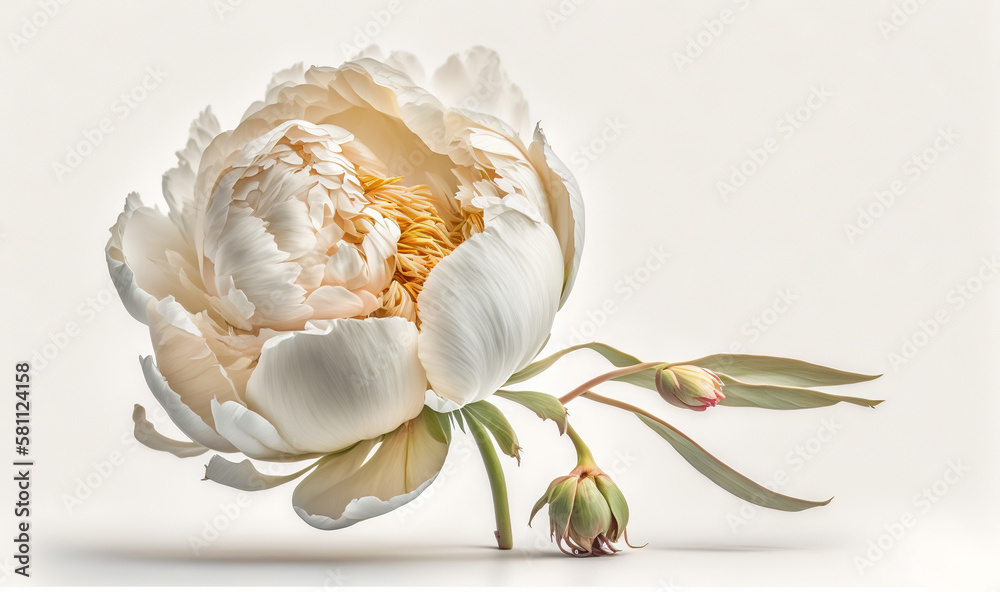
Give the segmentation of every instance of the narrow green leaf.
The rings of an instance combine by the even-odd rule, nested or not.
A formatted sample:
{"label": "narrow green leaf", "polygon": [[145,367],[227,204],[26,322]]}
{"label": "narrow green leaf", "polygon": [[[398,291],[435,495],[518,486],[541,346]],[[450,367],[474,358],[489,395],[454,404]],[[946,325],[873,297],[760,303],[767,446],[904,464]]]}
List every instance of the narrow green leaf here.
{"label": "narrow green leaf", "polygon": [[564,434],[566,430],[566,421],[567,413],[566,409],[555,396],[545,393],[533,391],[510,391],[500,390],[495,392],[495,396],[512,401],[532,411],[540,418],[544,420],[548,419],[553,421],[557,424],[560,434]]}
{"label": "narrow green leaf", "polygon": [[568,354],[581,349],[591,349],[604,357],[617,367],[623,367],[641,363],[638,359],[632,356],[605,344],[596,342],[591,342],[568,347],[541,360],[532,363],[510,377],[504,386],[520,383],[536,376],[548,369],[563,357]]}
{"label": "narrow green leaf", "polygon": [[501,411],[495,406],[487,401],[483,400],[465,405],[461,410],[469,422],[476,422],[483,426],[491,433],[499,448],[503,453],[516,459],[520,464],[520,448],[517,437],[511,425]]}
{"label": "narrow green leaf", "polygon": [[451,418],[458,426],[463,433],[467,433],[466,432],[464,421],[461,411],[459,410],[448,413]]}
{"label": "narrow green leaf", "polygon": [[830,500],[817,502],[794,498],[771,491],[737,472],[709,453],[688,437],[671,426],[659,422],[639,413],[634,414],[652,430],[663,438],[689,463],[697,470],[722,488],[745,501],[764,507],[785,511],[799,511],[828,504]]}
{"label": "narrow green leaf", "polygon": [[868,375],[848,372],[793,359],[767,356],[742,354],[716,354],[682,363],[706,368],[718,374],[726,374],[743,382],[757,383],[796,387],[832,386],[858,383],[876,379],[881,375]]}
{"label": "narrow green leaf", "polygon": [[756,407],[768,409],[787,410],[824,407],[843,402],[873,408],[883,401],[836,395],[803,388],[785,386],[750,384],[741,382],[730,376],[718,373],[723,383],[722,390],[726,397],[718,403],[721,405],[739,407]]}

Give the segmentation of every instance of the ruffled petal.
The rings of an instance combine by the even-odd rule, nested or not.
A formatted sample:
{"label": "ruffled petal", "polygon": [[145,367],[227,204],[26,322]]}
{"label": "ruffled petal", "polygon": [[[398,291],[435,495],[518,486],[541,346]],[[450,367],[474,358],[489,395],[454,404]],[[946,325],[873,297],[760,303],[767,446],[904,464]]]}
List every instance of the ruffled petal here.
{"label": "ruffled petal", "polygon": [[221,435],[231,442],[241,452],[249,457],[260,460],[270,460],[282,462],[289,462],[314,456],[289,444],[266,418],[235,401],[220,402],[212,401],[211,407],[216,428]]}
{"label": "ruffled petal", "polygon": [[202,155],[206,148],[221,130],[219,123],[209,106],[191,123],[188,141],[184,148],[176,153],[178,160],[177,166],[167,171],[162,177],[162,191],[168,205],[170,219],[187,238],[189,243],[193,244],[192,236],[197,208],[194,196],[194,186]]}
{"label": "ruffled petal", "polygon": [[[189,310],[204,310],[208,305],[198,274],[194,249],[170,219],[155,209],[144,206],[138,194],[133,192],[127,197],[125,206],[116,223],[110,230],[111,236],[106,246],[106,257],[111,277],[127,310],[137,320],[147,324],[146,308],[151,300],[173,296]],[[193,278],[196,283],[188,281]]]}
{"label": "ruffled petal", "polygon": [[438,421],[429,415],[434,413],[427,409],[417,417],[386,436],[370,459],[364,462],[373,444],[368,440],[343,453],[324,458],[318,467],[297,486],[293,495],[293,506],[300,517],[313,527],[326,530],[344,528],[366,519],[384,514],[409,502],[425,490],[440,471],[447,455],[448,445],[435,439],[427,427],[427,421]]}
{"label": "ruffled petal", "polygon": [[147,385],[154,396],[164,409],[172,421],[181,431],[195,442],[221,452],[236,452],[237,448],[219,434],[196,413],[182,401],[181,397],[171,389],[153,362],[152,356],[140,357],[140,361]]}
{"label": "ruffled petal", "polygon": [[181,458],[196,456],[208,451],[208,448],[197,443],[180,441],[168,437],[158,432],[150,421],[146,419],[145,409],[141,405],[135,404],[133,413],[134,435],[137,441],[154,450],[167,452]]}
{"label": "ruffled petal", "polygon": [[172,391],[177,394],[185,406],[200,417],[205,424],[213,426],[211,402],[216,399],[221,401],[240,400],[232,382],[199,328],[186,310],[170,296],[154,304],[150,302],[147,313],[149,327],[158,373],[163,376]]}
{"label": "ruffled petal", "polygon": [[534,139],[530,147],[531,159],[535,169],[541,177],[548,195],[553,227],[561,245],[565,263],[564,284],[560,301],[560,307],[564,304],[573,287],[584,245],[585,225],[585,212],[582,193],[574,176],[568,168],[555,154],[549,145],[540,126],[535,129]]}
{"label": "ruffled petal", "polygon": [[245,491],[259,491],[269,489],[295,480],[315,467],[315,463],[295,472],[285,475],[274,475],[259,473],[250,460],[244,460],[238,463],[233,463],[217,455],[211,458],[206,468],[205,478],[233,488]]}
{"label": "ruffled petal", "polygon": [[314,329],[281,335],[264,344],[258,364],[247,385],[246,400],[248,406],[270,420],[284,439],[300,450],[322,453],[340,450],[363,440],[377,437],[390,431],[417,415],[423,406],[426,378],[417,355],[417,329],[413,323],[399,318],[369,318],[364,320],[340,319],[326,322]]}
{"label": "ruffled petal", "polygon": [[515,210],[509,210],[488,219],[485,231],[472,236],[433,268],[418,299],[418,309],[422,322],[419,343],[419,354],[432,389],[439,395],[460,405],[479,400],[491,394],[534,357],[547,337],[558,306],[563,266],[559,244],[551,228]]}
{"label": "ruffled petal", "polygon": [[145,324],[147,323],[146,309],[149,302],[153,298],[149,293],[138,286],[135,276],[124,255],[123,240],[125,230],[136,209],[143,207],[141,199],[137,193],[133,192],[128,195],[123,211],[119,216],[115,225],[110,228],[111,236],[106,246],[106,260],[111,278],[126,309],[132,317]]}
{"label": "ruffled petal", "polygon": [[495,51],[477,45],[460,54],[454,54],[433,74],[431,89],[447,106],[487,113],[509,124],[520,134],[526,136],[530,129],[529,109],[520,88],[510,80]]}

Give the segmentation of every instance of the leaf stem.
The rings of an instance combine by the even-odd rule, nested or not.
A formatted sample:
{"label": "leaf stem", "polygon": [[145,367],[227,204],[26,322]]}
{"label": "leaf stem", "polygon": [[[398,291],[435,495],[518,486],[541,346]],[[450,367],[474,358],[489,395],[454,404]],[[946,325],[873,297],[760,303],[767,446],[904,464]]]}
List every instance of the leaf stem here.
{"label": "leaf stem", "polygon": [[672,429],[676,429],[663,420],[636,406],[617,400],[602,396],[590,391],[579,394],[582,397],[600,403],[642,415],[648,418]]}
{"label": "leaf stem", "polygon": [[559,398],[559,402],[564,405],[587,392],[592,388],[609,380],[622,376],[635,373],[647,369],[666,365],[662,362],[649,362],[647,363],[641,363],[616,369],[596,377],[582,384],[562,397]]}
{"label": "leaf stem", "polygon": [[489,480],[493,499],[497,529],[495,533],[498,546],[501,550],[510,550],[513,546],[513,539],[508,497],[504,473],[494,446],[486,430],[479,421],[468,415],[466,418],[472,435],[482,456]]}

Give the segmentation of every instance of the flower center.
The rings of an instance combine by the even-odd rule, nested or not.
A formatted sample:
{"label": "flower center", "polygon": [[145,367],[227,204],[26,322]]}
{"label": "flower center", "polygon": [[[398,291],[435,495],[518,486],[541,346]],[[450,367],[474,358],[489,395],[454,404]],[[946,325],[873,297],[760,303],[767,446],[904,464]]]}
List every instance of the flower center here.
{"label": "flower center", "polygon": [[426,186],[420,185],[409,187],[397,184],[403,177],[384,178],[368,174],[359,174],[358,178],[362,185],[366,199],[371,203],[367,207],[394,221],[400,229],[393,278],[415,303],[430,272],[439,261],[449,254],[468,237],[484,229],[482,212],[459,210],[431,195]]}

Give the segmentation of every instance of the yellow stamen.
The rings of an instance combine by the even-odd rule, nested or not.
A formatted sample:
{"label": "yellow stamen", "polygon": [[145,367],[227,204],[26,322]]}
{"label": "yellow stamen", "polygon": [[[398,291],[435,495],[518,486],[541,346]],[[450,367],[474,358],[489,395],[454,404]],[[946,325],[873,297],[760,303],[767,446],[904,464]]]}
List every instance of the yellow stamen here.
{"label": "yellow stamen", "polygon": [[359,175],[370,208],[387,218],[391,219],[400,227],[400,237],[397,244],[396,266],[393,278],[415,302],[430,272],[436,264],[472,234],[483,230],[482,212],[453,212],[440,200],[431,195],[425,185],[407,187],[396,183],[403,177],[382,178],[372,175]]}

